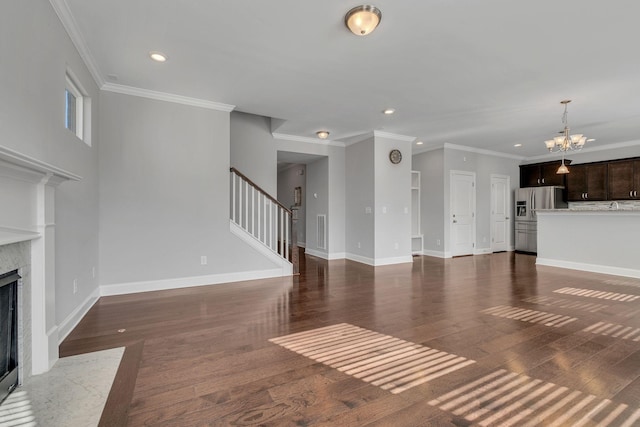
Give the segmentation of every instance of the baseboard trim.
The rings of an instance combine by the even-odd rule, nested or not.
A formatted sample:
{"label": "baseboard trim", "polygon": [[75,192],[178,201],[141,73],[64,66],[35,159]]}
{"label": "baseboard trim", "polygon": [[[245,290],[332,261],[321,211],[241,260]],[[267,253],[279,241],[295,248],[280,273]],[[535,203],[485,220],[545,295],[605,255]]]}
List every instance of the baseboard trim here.
{"label": "baseboard trim", "polygon": [[424,250],[422,251],[422,255],[440,258],[445,258],[445,254],[444,251]]}
{"label": "baseboard trim", "polygon": [[346,258],[346,254],[343,252],[339,253],[330,253],[329,256],[329,260],[333,260],[344,259]]}
{"label": "baseboard trim", "polygon": [[536,261],[536,265],[556,267],[590,272],[620,276],[635,278],[640,278],[640,270],[625,268],[592,264],[582,263],[537,257]]}
{"label": "baseboard trim", "polygon": [[372,266],[375,266],[373,258],[366,257],[350,253],[346,253],[345,256],[346,259],[360,263]]}
{"label": "baseboard trim", "polygon": [[282,269],[282,275],[291,275],[293,272],[293,264],[280,256],[280,255],[264,244],[255,237],[230,220],[230,229],[231,233],[238,237],[258,252],[264,256],[276,265],[280,266]]}
{"label": "baseboard trim", "polygon": [[100,296],[100,288],[96,288],[77,308],[58,325],[58,344],[59,346],[69,334],[79,323],[98,300]]}
{"label": "baseboard trim", "polygon": [[113,284],[104,285],[100,286],[100,296],[105,296],[122,295],[134,293],[183,288],[210,285],[243,281],[279,277],[284,277],[282,269],[276,268],[276,269],[229,273],[169,279],[144,281]]}
{"label": "baseboard trim", "polygon": [[305,249],[305,254],[309,255],[323,259],[328,260],[330,259],[328,254],[326,252],[322,252],[317,250],[306,248]]}
{"label": "baseboard trim", "polygon": [[400,264],[413,262],[413,256],[394,257],[384,258],[375,259],[354,254],[346,253],[345,258],[350,260],[372,266],[380,266]]}
{"label": "baseboard trim", "polygon": [[473,255],[478,255],[489,254],[493,252],[491,248],[476,248],[478,249],[474,249],[474,251]]}

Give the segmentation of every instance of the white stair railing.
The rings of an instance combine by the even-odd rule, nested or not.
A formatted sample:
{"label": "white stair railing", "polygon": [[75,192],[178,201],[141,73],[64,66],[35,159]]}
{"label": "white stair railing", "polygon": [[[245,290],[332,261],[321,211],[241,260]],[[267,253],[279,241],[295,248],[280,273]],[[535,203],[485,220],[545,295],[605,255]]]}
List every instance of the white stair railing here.
{"label": "white stair railing", "polygon": [[292,260],[294,274],[298,272],[297,257],[297,242],[292,238],[293,234],[292,230],[297,218],[293,218],[292,211],[283,205],[238,170],[232,167],[230,171],[231,198],[230,215],[230,220],[272,251],[287,261]]}

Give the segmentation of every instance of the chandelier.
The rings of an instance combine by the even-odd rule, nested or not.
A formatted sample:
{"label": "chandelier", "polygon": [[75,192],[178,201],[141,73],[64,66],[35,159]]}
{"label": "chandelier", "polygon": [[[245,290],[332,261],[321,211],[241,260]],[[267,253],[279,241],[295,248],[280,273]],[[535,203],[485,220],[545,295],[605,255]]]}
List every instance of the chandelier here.
{"label": "chandelier", "polygon": [[562,152],[562,163],[556,173],[559,174],[566,174],[570,172],[564,162],[565,153],[570,150],[581,150],[587,141],[587,137],[582,134],[576,134],[570,135],[570,129],[568,125],[568,114],[567,107],[571,100],[564,100],[559,103],[564,104],[564,112],[562,118],[562,122],[564,125],[564,129],[558,133],[562,134],[544,142],[549,152]]}

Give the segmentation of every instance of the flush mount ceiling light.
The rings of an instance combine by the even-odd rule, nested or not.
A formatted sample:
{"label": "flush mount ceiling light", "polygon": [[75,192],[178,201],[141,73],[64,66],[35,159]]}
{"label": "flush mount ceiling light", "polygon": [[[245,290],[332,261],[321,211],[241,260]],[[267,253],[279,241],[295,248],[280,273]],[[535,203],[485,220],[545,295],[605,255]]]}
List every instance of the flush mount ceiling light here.
{"label": "flush mount ceiling light", "polygon": [[329,134],[329,132],[327,131],[321,130],[323,131],[317,131],[316,134],[319,137],[317,138],[323,139],[323,140],[328,138]]}
{"label": "flush mount ceiling light", "polygon": [[522,144],[520,143],[516,144],[514,144],[514,147],[522,147]]}
{"label": "flush mount ceiling light", "polygon": [[157,62],[165,62],[168,58],[164,53],[156,51],[152,51],[148,53],[151,59]]}
{"label": "flush mount ceiling light", "polygon": [[395,113],[395,109],[391,108],[386,108],[388,109],[383,110],[383,114],[387,115],[391,115]]}
{"label": "flush mount ceiling light", "polygon": [[423,145],[423,142],[422,141],[418,141],[417,140],[416,145]]}
{"label": "flush mount ceiling light", "polygon": [[562,122],[564,125],[564,129],[558,133],[562,134],[544,142],[549,152],[562,152],[562,163],[556,173],[559,174],[566,174],[570,172],[564,162],[566,152],[570,150],[581,150],[588,139],[582,134],[576,134],[570,135],[570,129],[568,126],[568,113],[567,108],[571,100],[564,100],[559,103],[564,104],[564,112],[562,118]]}
{"label": "flush mount ceiling light", "polygon": [[353,34],[360,36],[366,35],[372,32],[377,27],[381,20],[381,11],[374,6],[368,5],[363,5],[352,8],[345,16],[345,24]]}

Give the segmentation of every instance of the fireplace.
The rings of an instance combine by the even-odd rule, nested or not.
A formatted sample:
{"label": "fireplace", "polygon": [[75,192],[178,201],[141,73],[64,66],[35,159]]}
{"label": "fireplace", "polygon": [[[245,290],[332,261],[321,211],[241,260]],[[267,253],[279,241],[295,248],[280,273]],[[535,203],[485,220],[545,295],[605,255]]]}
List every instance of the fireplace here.
{"label": "fireplace", "polygon": [[4,400],[18,384],[18,281],[20,278],[17,271],[13,271],[8,273],[0,275],[0,403]]}

